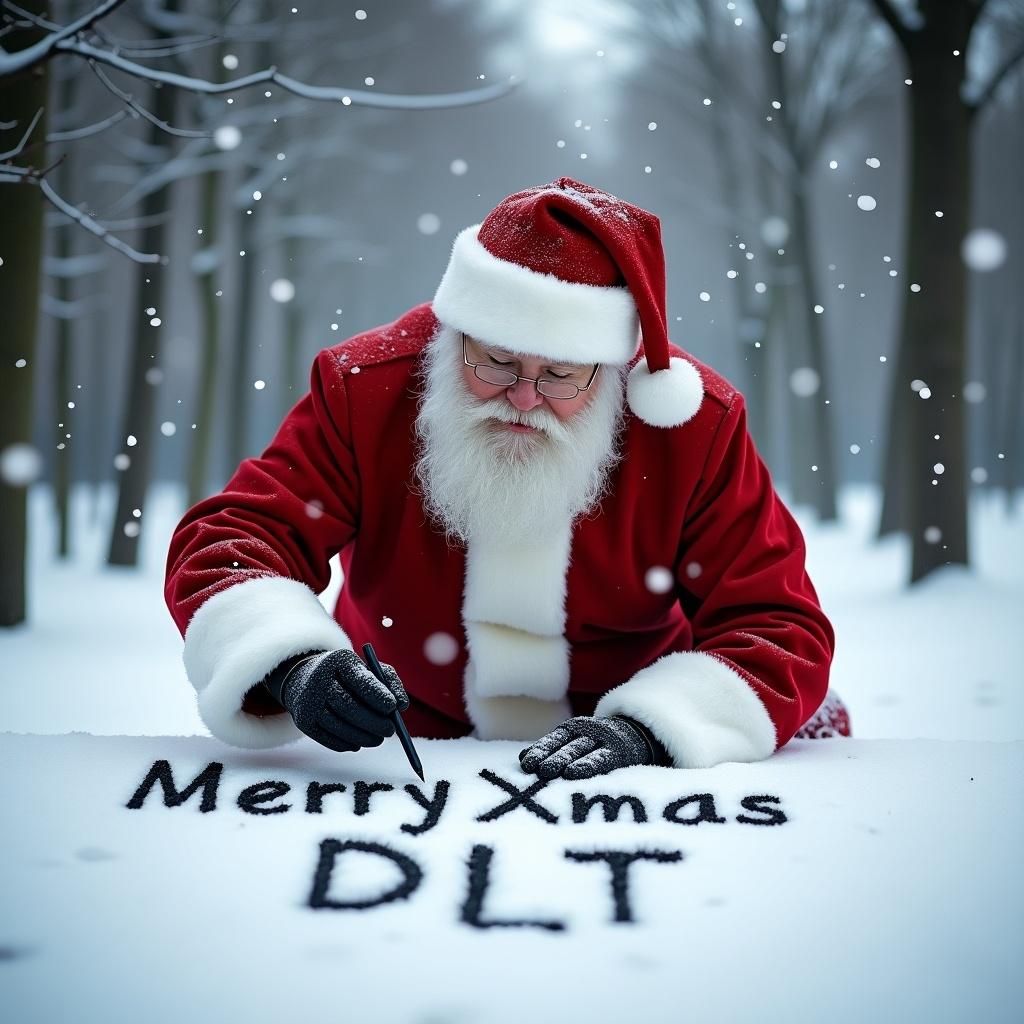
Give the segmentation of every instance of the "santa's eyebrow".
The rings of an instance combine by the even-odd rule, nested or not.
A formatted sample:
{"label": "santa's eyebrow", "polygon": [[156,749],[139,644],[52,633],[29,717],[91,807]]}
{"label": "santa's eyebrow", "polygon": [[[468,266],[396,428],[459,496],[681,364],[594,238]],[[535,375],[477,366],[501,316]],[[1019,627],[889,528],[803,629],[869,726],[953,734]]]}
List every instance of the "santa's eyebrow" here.
{"label": "santa's eyebrow", "polygon": [[[500,349],[495,349],[491,346],[484,345],[477,343],[478,345],[488,356],[506,361],[521,362],[521,358],[511,353],[507,353]],[[584,371],[589,368],[590,364],[556,363],[550,363],[543,366],[544,369],[560,369],[567,370],[571,372]]]}

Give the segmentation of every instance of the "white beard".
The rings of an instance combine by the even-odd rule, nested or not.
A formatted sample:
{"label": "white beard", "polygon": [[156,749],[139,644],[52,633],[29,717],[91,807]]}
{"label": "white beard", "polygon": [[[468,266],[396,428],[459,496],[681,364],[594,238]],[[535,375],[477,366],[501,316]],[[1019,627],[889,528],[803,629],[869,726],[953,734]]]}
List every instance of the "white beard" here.
{"label": "white beard", "polygon": [[[607,491],[610,472],[621,456],[621,428],[623,423],[626,367],[602,366],[594,382],[591,400],[564,421],[542,404],[526,412],[517,410],[503,393],[490,400],[476,399],[463,381],[463,359],[460,332],[443,324],[423,349],[423,369],[417,373],[424,381],[415,428],[418,440],[415,478],[420,486],[425,509],[451,541],[466,543],[472,538],[500,537],[504,543],[533,542],[551,532],[563,532],[567,524],[594,508]],[[534,433],[521,433],[501,428],[501,423],[523,423],[538,429]]]}

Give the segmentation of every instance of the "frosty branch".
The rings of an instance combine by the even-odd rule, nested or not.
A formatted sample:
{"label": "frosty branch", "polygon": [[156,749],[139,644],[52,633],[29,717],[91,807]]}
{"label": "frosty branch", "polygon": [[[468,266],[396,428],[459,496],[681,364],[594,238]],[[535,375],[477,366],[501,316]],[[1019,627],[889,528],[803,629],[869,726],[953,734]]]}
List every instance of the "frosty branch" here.
{"label": "frosty branch", "polygon": [[110,247],[139,263],[155,263],[160,261],[160,254],[140,252],[110,233],[108,229],[101,225],[60,197],[44,178],[39,178],[37,182],[44,196],[52,205]]}
{"label": "frosty branch", "polygon": [[973,116],[982,110],[990,100],[1006,77],[1024,57],[1024,36],[1019,41],[1017,47],[1006,56],[1002,63],[991,76],[987,84],[977,91],[976,97],[968,93],[967,100]]}
{"label": "frosty branch", "polygon": [[122,4],[125,0],[107,0],[92,12],[63,27],[53,31],[33,45],[11,54],[0,46],[0,78],[25,71],[60,54],[73,55],[118,69],[136,78],[205,95],[225,94],[272,82],[288,92],[311,100],[397,109],[436,109],[479,104],[506,95],[517,86],[514,81],[446,94],[409,95],[376,93],[333,86],[317,86],[302,82],[280,73],[275,66],[222,83],[145,66],[87,41],[84,32]]}
{"label": "frosty branch", "polygon": [[189,138],[209,138],[213,133],[208,131],[176,128],[152,114],[129,94],[120,89],[98,65],[95,61],[90,60],[88,65],[103,85],[113,94],[120,99],[139,116],[168,134],[178,137]]}

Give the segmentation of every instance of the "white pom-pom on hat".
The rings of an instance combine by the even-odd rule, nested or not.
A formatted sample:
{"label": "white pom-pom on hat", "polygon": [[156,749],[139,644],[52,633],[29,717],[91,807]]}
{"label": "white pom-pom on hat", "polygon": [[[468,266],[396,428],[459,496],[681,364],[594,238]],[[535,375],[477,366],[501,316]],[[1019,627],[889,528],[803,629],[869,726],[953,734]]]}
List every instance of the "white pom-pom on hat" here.
{"label": "white pom-pom on hat", "polygon": [[704,392],[701,376],[695,365],[686,359],[672,356],[668,368],[651,372],[645,359],[637,362],[628,375],[627,386],[627,404],[635,415],[650,426],[664,428],[679,426],[693,418],[700,407]]}

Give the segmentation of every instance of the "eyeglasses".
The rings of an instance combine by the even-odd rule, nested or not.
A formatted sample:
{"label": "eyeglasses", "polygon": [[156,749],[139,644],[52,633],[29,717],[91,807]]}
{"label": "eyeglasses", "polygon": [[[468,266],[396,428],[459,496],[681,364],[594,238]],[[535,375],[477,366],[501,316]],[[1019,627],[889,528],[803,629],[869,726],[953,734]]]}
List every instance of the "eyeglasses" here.
{"label": "eyeglasses", "polygon": [[581,387],[568,381],[541,378],[535,379],[516,374],[509,370],[483,363],[469,361],[467,346],[467,335],[461,331],[465,365],[473,367],[475,376],[486,383],[507,388],[512,386],[520,380],[525,380],[535,383],[539,394],[552,399],[571,399],[590,388],[601,365],[596,364],[586,385]]}

